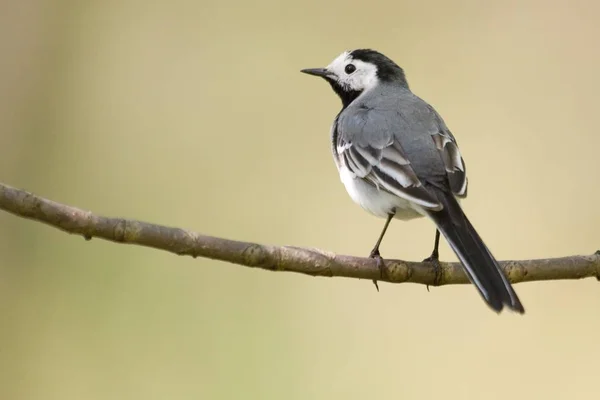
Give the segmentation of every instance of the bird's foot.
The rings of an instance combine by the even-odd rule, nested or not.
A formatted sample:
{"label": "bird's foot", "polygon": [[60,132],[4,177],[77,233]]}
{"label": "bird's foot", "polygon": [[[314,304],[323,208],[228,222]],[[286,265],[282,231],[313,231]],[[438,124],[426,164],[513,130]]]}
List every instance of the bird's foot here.
{"label": "bird's foot", "polygon": [[[387,276],[384,261],[380,254],[378,249],[373,249],[370,254],[369,258],[375,259],[378,268],[380,273],[380,278],[383,278]],[[379,293],[378,281],[376,280],[372,280],[372,281],[376,288]]]}
{"label": "bird's foot", "polygon": [[[439,255],[435,254],[432,254],[431,256],[423,260],[423,262],[427,262],[432,264],[434,268],[434,274],[435,272],[434,281],[434,285],[437,286],[439,285],[441,280],[442,274],[442,270],[441,265],[439,261]],[[426,285],[427,289],[428,292],[429,290],[429,285]]]}

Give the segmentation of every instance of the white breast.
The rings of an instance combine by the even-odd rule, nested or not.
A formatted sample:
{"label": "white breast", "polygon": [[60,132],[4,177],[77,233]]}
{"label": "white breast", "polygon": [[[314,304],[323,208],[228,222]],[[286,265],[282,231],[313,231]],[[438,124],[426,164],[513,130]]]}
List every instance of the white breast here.
{"label": "white breast", "polygon": [[372,185],[357,177],[345,167],[341,166],[339,171],[341,180],[352,200],[364,209],[374,215],[385,219],[391,213],[395,213],[395,218],[405,220],[416,218],[424,216],[423,210],[417,205],[404,199],[379,189]]}

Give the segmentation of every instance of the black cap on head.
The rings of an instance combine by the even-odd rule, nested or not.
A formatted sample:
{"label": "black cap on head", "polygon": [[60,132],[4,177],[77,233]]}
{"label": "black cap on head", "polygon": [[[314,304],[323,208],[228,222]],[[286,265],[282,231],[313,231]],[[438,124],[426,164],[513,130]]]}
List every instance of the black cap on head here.
{"label": "black cap on head", "polygon": [[396,81],[402,83],[408,88],[408,84],[403,69],[400,67],[393,61],[384,55],[372,49],[357,49],[350,52],[350,56],[354,59],[370,63],[376,65],[377,69],[377,75],[380,80],[384,82]]}

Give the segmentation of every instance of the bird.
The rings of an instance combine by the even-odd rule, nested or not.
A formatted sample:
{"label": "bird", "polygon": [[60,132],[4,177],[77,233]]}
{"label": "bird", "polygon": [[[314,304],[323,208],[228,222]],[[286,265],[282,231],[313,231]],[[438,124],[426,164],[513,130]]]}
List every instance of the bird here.
{"label": "bird", "polygon": [[341,181],[352,200],[368,212],[386,221],[369,257],[376,260],[382,278],[386,272],[379,248],[392,219],[409,220],[427,216],[436,226],[433,252],[424,261],[431,262],[439,270],[439,241],[441,233],[457,256],[468,278],[491,309],[499,313],[506,307],[518,313],[524,313],[524,309],[508,278],[465,214],[459,202],[467,196],[468,182],[465,163],[455,138],[438,112],[429,104],[411,91],[404,70],[388,57],[373,49],[363,48],[343,52],[326,67],[302,69],[302,73],[322,78],[328,82],[341,101],[342,107],[334,119],[330,132],[332,153]]}

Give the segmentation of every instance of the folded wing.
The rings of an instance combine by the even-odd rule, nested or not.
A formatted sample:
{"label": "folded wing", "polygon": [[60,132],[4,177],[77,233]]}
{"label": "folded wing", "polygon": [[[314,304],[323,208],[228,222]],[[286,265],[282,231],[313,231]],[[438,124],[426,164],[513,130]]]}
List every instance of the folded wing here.
{"label": "folded wing", "polygon": [[443,207],[436,197],[425,188],[414,171],[409,160],[391,128],[390,124],[386,122],[385,115],[367,109],[362,112],[355,112],[349,117],[336,122],[336,131],[334,135],[338,157],[341,163],[354,175],[365,180],[380,189],[415,203],[427,210],[439,210]]}

